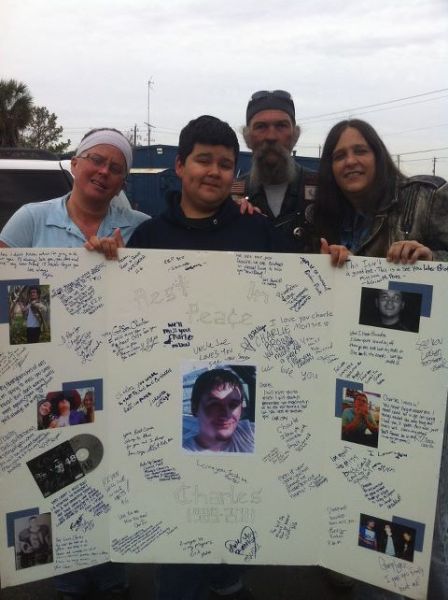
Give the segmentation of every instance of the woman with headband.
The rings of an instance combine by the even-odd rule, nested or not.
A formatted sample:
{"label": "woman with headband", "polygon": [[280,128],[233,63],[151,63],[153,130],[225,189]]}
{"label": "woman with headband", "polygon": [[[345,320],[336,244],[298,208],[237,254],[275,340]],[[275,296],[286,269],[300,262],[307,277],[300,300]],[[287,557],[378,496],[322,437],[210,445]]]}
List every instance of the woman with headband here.
{"label": "woman with headband", "polygon": [[111,200],[121,190],[132,163],[132,149],[128,141],[118,130],[105,128],[92,130],[85,135],[71,161],[71,167],[74,178],[73,188],[70,193],[62,197],[22,206],[10,219],[4,227],[0,235],[0,247],[79,247],[87,244],[87,240],[93,237],[111,237],[118,227],[126,242],[137,226],[150,217],[145,214],[134,210],[119,208],[111,204]]}
{"label": "woman with headband", "polygon": [[[132,159],[132,149],[126,138],[117,129],[93,129],[84,136],[71,163],[74,182],[71,193],[51,200],[24,205],[11,217],[0,234],[0,247],[50,247],[67,248],[89,246],[87,240],[96,236],[111,237],[118,228],[125,241],[129,239],[135,228],[150,217],[140,212],[116,207],[111,201],[120,190],[131,167]],[[59,600],[85,600],[93,589],[105,597],[112,597],[116,600],[128,598],[128,586],[127,573],[124,565],[117,563],[106,563],[57,576],[54,580]]]}

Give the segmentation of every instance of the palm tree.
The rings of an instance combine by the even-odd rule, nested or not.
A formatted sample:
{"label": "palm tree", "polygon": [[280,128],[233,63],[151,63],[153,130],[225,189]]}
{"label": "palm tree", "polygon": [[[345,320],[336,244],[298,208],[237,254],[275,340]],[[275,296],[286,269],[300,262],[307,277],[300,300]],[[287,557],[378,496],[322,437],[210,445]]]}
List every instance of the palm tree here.
{"label": "palm tree", "polygon": [[20,131],[24,129],[29,123],[32,117],[32,111],[33,99],[26,84],[17,81],[13,79],[7,80],[0,80],[0,146],[16,147],[18,143]]}

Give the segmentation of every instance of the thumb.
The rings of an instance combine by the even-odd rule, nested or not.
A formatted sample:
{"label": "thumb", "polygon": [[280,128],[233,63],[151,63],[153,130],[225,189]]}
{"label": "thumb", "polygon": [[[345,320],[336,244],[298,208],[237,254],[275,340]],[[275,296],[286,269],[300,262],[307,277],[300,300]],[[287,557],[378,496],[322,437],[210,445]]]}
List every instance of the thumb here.
{"label": "thumb", "polygon": [[328,243],[326,239],[324,238],[320,238],[321,245],[320,248],[320,253],[323,254],[330,254],[330,248]]}
{"label": "thumb", "polygon": [[125,244],[119,228],[116,228],[113,233],[113,238],[115,239],[118,248],[121,248],[125,247]]}

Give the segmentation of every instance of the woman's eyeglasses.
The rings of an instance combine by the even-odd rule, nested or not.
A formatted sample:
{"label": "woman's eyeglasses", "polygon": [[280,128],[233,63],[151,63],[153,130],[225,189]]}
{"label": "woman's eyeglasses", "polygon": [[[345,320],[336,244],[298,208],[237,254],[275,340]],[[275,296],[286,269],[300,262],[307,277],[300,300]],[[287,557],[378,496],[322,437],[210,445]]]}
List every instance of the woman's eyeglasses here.
{"label": "woman's eyeglasses", "polygon": [[80,156],[76,157],[88,160],[97,168],[101,168],[108,165],[109,170],[112,174],[117,175],[124,175],[125,170],[123,166],[117,163],[109,161],[107,158],[97,154],[88,154],[84,156]]}

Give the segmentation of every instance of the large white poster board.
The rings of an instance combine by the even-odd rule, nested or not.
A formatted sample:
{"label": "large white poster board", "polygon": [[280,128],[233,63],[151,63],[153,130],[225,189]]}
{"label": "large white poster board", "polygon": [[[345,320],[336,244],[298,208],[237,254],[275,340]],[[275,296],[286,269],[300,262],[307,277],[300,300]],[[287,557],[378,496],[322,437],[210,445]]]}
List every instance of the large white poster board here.
{"label": "large white poster board", "polygon": [[[446,310],[447,264],[423,263],[413,266],[391,266],[381,259],[353,258],[344,269],[331,269],[327,256],[123,250],[119,262],[108,263],[84,250],[2,250],[0,293],[0,407],[1,545],[2,585],[14,585],[110,560],[124,562],[224,562],[247,564],[320,564],[414,598],[424,598],[427,584],[446,402],[448,356]],[[240,440],[235,451],[190,450],[202,427],[229,431],[232,417],[191,414],[191,394],[198,377],[222,368],[236,379],[244,399],[239,417]],[[39,343],[26,343],[26,301],[34,284],[40,287],[43,317]],[[400,318],[391,326],[393,312]]]}

